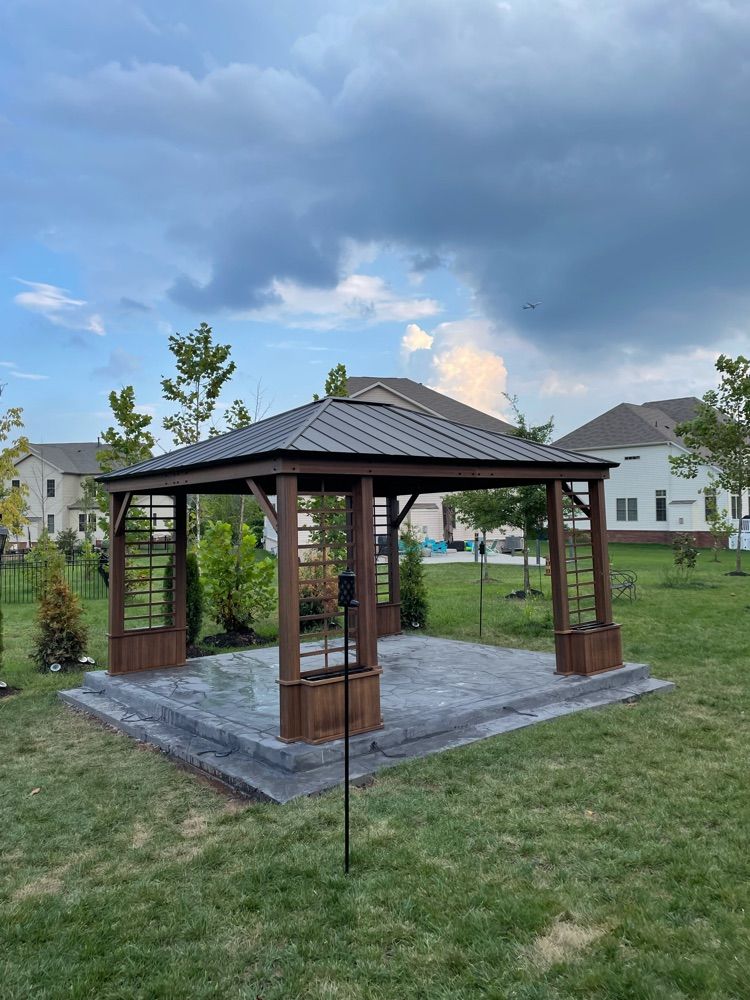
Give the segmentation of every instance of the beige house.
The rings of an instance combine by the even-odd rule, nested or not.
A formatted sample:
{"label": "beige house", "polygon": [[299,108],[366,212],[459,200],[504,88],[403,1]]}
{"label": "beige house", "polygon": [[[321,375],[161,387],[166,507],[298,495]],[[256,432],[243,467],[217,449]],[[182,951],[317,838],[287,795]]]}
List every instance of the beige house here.
{"label": "beige house", "polygon": [[[500,419],[447,396],[409,378],[370,377],[360,376],[348,378],[347,384],[349,397],[369,402],[384,403],[441,417],[467,425],[498,433],[511,433],[514,429],[512,425]],[[448,499],[450,494],[433,493],[420,495],[406,519],[416,532],[436,540],[459,541],[471,540],[474,536],[473,530],[454,520]],[[505,532],[500,530],[497,537],[503,537]]]}
{"label": "beige house", "polygon": [[35,543],[44,529],[54,538],[62,530],[73,529],[82,541],[88,529],[93,540],[102,540],[103,534],[97,523],[98,510],[86,506],[82,499],[84,480],[101,473],[96,456],[102,446],[97,442],[67,443],[30,444],[28,453],[15,463],[17,475],[10,485],[25,485],[28,490],[26,499],[29,524],[24,529],[23,535],[16,537],[16,547],[23,547]]}

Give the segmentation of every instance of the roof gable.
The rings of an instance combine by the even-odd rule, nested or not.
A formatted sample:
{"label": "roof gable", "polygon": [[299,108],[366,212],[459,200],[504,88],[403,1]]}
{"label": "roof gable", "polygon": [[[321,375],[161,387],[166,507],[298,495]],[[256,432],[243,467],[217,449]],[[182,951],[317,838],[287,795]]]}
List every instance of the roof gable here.
{"label": "roof gable", "polygon": [[165,471],[175,471],[273,454],[327,455],[332,458],[384,458],[464,462],[475,466],[506,463],[510,465],[591,465],[602,469],[615,463],[471,426],[428,414],[380,403],[369,403],[349,398],[330,397],[263,420],[246,428],[215,437],[102,477],[106,481]]}
{"label": "roof gable", "polygon": [[479,410],[411,379],[403,377],[374,377],[354,376],[347,379],[347,386],[351,398],[355,398],[373,386],[381,386],[410,401],[430,413],[471,426],[506,434],[512,433],[514,429],[513,425],[492,415]]}
{"label": "roof gable", "polygon": [[86,475],[97,475],[101,470],[96,454],[101,450],[101,445],[97,442],[65,442],[61,443],[29,443],[29,450],[19,462],[31,456],[35,456],[46,464],[65,474]]}
{"label": "roof gable", "polygon": [[642,404],[621,403],[566,435],[558,439],[555,443],[559,447],[575,449],[585,449],[628,446],[657,443],[681,443],[674,431],[676,421],[667,413],[660,409],[654,404]]}

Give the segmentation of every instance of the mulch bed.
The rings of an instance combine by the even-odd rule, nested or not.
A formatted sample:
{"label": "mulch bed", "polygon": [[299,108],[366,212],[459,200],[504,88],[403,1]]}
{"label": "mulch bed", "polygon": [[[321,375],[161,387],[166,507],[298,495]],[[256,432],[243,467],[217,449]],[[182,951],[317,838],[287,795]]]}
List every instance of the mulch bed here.
{"label": "mulch bed", "polygon": [[0,687],[0,698],[7,697],[17,693],[20,693],[21,689],[8,686]]}
{"label": "mulch bed", "polygon": [[188,657],[193,658],[204,656],[213,655],[222,649],[231,648],[245,648],[263,644],[263,640],[252,630],[241,632],[240,631],[220,633],[204,637],[199,644],[189,646],[187,652]]}

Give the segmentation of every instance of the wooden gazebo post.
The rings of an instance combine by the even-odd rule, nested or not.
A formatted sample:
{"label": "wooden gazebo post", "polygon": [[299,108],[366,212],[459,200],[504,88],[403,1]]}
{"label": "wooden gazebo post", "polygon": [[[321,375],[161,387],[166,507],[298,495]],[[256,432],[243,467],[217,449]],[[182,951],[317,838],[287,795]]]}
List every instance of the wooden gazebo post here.
{"label": "wooden gazebo post", "polygon": [[289,742],[299,740],[302,734],[300,676],[300,643],[298,555],[298,489],[297,476],[293,474],[281,474],[276,477],[277,502],[279,657],[280,731],[280,739]]}
{"label": "wooden gazebo post", "polygon": [[[587,480],[588,504],[584,504],[562,480],[547,482],[548,529],[557,673],[589,675],[623,666],[620,625],[613,623],[603,479]],[[563,501],[566,491],[584,510],[590,525],[591,566],[584,573],[576,560],[567,558]],[[571,624],[570,587],[579,595],[582,585],[581,578],[590,575],[589,585],[593,588],[593,618]]]}

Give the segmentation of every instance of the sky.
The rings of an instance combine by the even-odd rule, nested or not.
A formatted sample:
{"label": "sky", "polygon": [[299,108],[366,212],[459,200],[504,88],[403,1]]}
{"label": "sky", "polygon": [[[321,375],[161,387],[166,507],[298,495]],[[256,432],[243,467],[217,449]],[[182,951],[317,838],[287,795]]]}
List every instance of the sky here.
{"label": "sky", "polygon": [[560,436],[615,404],[702,393],[714,383],[716,355],[750,353],[750,4],[742,0],[284,0],[158,0],[5,0],[0,7],[0,368],[4,405],[23,405],[28,435],[35,441],[91,440],[110,424],[107,393],[133,383],[140,408],[153,414],[160,448],[172,446],[159,421],[170,410],[160,398],[160,377],[173,373],[167,337],[208,322],[239,366],[221,401],[261,396],[269,414],[309,401],[331,367],[342,360],[351,375],[408,376],[499,416],[509,412],[504,393],[515,395],[532,421],[554,416]]}

